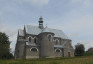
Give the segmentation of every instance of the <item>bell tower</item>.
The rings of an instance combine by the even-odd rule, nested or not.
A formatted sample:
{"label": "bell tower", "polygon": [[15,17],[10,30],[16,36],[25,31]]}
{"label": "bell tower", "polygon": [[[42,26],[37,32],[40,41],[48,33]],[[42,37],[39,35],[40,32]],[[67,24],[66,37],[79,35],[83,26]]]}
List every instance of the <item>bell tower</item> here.
{"label": "bell tower", "polygon": [[42,15],[39,19],[39,28],[42,29],[43,29],[43,20]]}

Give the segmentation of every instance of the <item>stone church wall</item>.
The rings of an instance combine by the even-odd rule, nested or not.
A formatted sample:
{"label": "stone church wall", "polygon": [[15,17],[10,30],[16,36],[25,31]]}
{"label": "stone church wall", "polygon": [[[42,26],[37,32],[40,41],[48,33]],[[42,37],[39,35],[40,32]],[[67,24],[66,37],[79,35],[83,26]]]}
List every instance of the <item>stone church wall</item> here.
{"label": "stone church wall", "polygon": [[25,57],[25,42],[23,41],[19,41],[17,42],[16,53],[16,58],[20,59],[24,59]]}
{"label": "stone church wall", "polygon": [[[55,48],[54,51],[55,57],[62,57],[63,56],[62,51],[62,49],[60,48]],[[58,50],[60,51],[57,51]]]}
{"label": "stone church wall", "polygon": [[71,40],[67,40],[65,45],[64,52],[64,57],[74,57],[74,50],[71,44]]}
{"label": "stone church wall", "polygon": [[[40,57],[45,58],[50,58],[54,57],[54,46],[53,37],[53,33],[43,33],[39,35],[40,37]],[[51,38],[49,42],[48,35],[51,35]]]}
{"label": "stone church wall", "polygon": [[[35,58],[39,58],[39,53],[39,47],[35,47],[28,45],[30,46],[26,46],[26,59]],[[37,51],[31,51],[32,48],[34,48],[38,49]]]}

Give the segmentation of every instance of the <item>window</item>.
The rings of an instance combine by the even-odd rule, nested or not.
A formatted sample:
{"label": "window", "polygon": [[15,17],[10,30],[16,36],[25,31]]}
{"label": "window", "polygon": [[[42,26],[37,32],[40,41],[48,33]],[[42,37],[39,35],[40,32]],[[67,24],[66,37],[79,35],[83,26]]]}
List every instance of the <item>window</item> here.
{"label": "window", "polygon": [[61,50],[60,49],[56,49],[55,53],[56,52],[61,52]]}
{"label": "window", "polygon": [[32,53],[33,52],[37,52],[39,50],[36,48],[31,48]]}
{"label": "window", "polygon": [[37,39],[35,37],[34,39],[34,43],[37,43]]}
{"label": "window", "polygon": [[31,37],[29,37],[29,42],[31,42]]}
{"label": "window", "polygon": [[58,45],[59,41],[60,40],[56,40],[56,45]]}
{"label": "window", "polygon": [[48,35],[48,40],[51,41],[51,35]]}

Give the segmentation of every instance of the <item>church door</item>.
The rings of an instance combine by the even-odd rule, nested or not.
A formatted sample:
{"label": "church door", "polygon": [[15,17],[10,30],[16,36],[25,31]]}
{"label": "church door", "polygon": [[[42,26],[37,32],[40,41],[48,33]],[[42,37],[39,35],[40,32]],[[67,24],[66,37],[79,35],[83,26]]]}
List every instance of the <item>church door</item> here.
{"label": "church door", "polygon": [[68,57],[70,57],[70,52],[68,52]]}

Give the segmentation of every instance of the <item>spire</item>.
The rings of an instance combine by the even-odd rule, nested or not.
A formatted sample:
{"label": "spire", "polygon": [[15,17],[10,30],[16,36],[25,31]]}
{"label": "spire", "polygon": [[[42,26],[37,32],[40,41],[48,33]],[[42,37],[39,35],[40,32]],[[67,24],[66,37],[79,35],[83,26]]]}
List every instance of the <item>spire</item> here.
{"label": "spire", "polygon": [[42,15],[39,19],[39,28],[42,29],[43,29],[43,20]]}
{"label": "spire", "polygon": [[39,21],[43,21],[42,15],[39,19]]}

